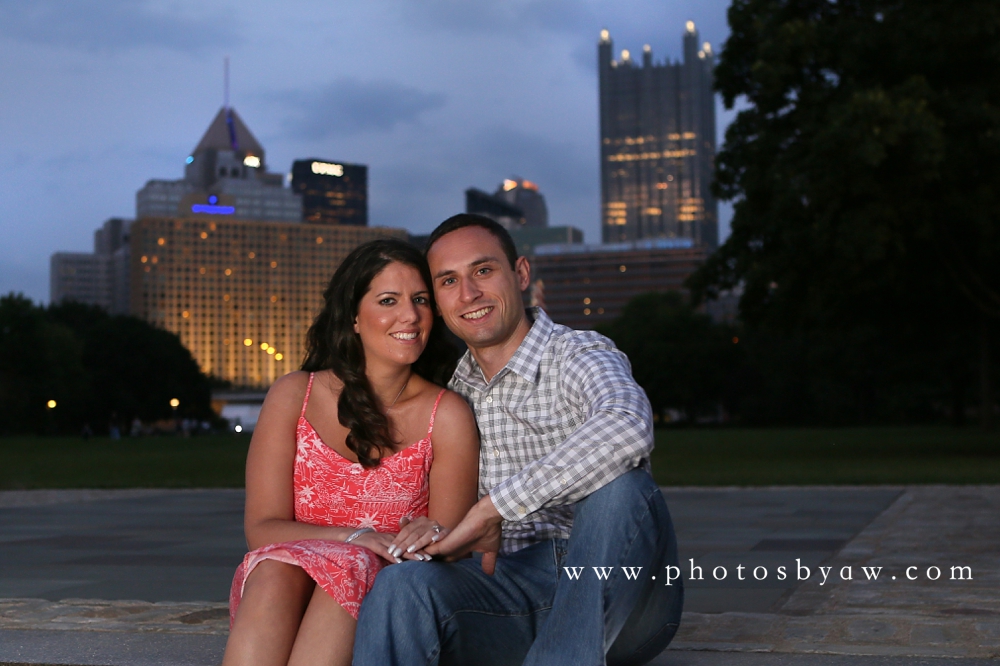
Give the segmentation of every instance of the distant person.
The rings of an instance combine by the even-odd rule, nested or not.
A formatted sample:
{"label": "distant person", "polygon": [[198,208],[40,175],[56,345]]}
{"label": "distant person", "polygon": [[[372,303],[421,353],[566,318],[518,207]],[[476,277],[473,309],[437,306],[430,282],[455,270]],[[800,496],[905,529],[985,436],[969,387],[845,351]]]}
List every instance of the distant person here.
{"label": "distant person", "polygon": [[683,596],[679,579],[667,585],[665,566],[678,564],[674,532],[665,500],[647,469],[653,442],[651,408],[644,392],[634,381],[627,358],[605,336],[554,324],[541,308],[524,309],[522,295],[530,281],[530,268],[503,227],[488,218],[465,214],[449,218],[432,232],[426,249],[438,308],[449,329],[469,346],[449,383],[475,410],[481,437],[480,499],[448,536],[425,551],[452,561],[474,551],[485,553],[479,561],[405,563],[382,571],[362,607],[358,624],[354,666],[453,664],[559,666],[647,663],[667,646],[679,625]]}
{"label": "distant person", "polygon": [[308,332],[307,356],[302,369],[278,379],[268,392],[251,442],[247,461],[245,531],[250,549],[234,578],[230,601],[231,629],[223,664],[351,664],[357,610],[381,569],[404,560],[430,560],[424,549],[457,524],[477,499],[478,435],[470,409],[461,397],[428,381],[445,361],[442,331],[433,329],[434,304],[426,262],[418,250],[399,240],[379,240],[360,246],[342,262],[324,294],[325,305]]}
{"label": "distant person", "polygon": [[137,437],[143,434],[143,426],[141,421],[138,417],[134,417],[131,423],[129,433],[130,437]]}

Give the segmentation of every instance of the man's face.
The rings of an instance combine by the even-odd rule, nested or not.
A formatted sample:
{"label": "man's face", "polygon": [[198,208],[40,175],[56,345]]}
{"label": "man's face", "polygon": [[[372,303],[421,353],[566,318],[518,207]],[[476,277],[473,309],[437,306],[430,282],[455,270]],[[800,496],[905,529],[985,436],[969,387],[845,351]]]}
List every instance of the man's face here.
{"label": "man's face", "polygon": [[521,292],[526,289],[530,280],[530,269],[526,259],[520,257],[512,270],[498,240],[486,229],[475,226],[468,226],[446,234],[436,241],[427,254],[438,308],[449,329],[473,349],[482,349],[506,343],[515,333],[525,317]]}

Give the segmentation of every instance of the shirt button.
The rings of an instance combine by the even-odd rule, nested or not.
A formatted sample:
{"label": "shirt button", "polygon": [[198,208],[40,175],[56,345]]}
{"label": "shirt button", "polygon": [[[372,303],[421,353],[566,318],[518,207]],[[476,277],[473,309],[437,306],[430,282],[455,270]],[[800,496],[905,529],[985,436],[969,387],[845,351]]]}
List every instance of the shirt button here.
{"label": "shirt button", "polygon": [[567,482],[565,478],[561,478],[560,481],[562,485],[566,485]]}
{"label": "shirt button", "polygon": [[524,515],[526,512],[526,508],[522,505],[517,508],[517,510],[520,515]]}
{"label": "shirt button", "polygon": [[493,450],[495,457],[500,457],[500,451],[498,447],[494,447]]}
{"label": "shirt button", "polygon": [[493,400],[492,396],[488,396],[486,399],[486,403],[492,403],[493,401]]}

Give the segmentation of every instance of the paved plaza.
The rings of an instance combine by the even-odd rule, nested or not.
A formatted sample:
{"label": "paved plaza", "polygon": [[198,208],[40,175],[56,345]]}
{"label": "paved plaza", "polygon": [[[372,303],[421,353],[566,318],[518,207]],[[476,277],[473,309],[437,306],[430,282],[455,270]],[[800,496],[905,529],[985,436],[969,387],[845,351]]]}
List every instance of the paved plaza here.
{"label": "paved plaza", "polygon": [[[658,666],[770,665],[809,666],[996,663],[1000,645],[1000,486],[916,486],[894,487],[664,489],[677,529],[686,595],[684,622],[670,649],[653,662]],[[245,551],[242,529],[243,492],[235,490],[129,490],[121,491],[0,491],[0,664],[116,665],[121,664],[218,664],[229,624],[226,603],[232,575]]]}

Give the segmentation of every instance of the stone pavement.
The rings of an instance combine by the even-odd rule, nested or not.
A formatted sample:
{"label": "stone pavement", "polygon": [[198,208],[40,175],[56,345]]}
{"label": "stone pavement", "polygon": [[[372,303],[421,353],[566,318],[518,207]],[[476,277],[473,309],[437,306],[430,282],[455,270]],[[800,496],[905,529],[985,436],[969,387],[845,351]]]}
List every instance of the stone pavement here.
{"label": "stone pavement", "polygon": [[[1000,654],[1000,486],[921,486],[913,487],[717,489],[664,489],[678,532],[687,598],[682,626],[670,649],[653,662],[658,666],[770,665],[811,666],[984,663]],[[242,492],[228,490],[30,491],[0,493],[0,664],[214,664],[220,661],[228,623],[225,602],[232,573],[243,554]],[[869,580],[861,567],[882,567],[876,580]],[[928,566],[941,569],[939,580],[928,580]],[[696,569],[704,580],[690,580],[692,558]],[[971,581],[965,573],[952,567],[970,566]]]}

